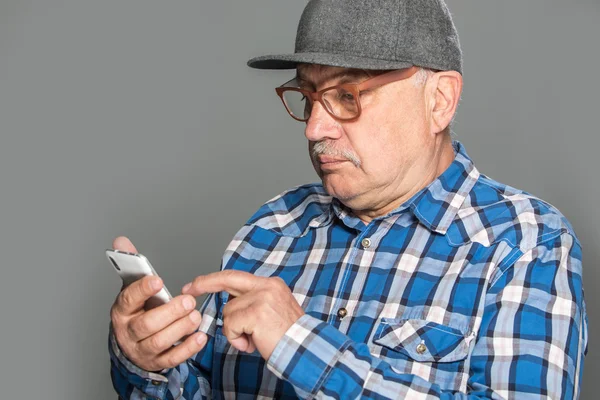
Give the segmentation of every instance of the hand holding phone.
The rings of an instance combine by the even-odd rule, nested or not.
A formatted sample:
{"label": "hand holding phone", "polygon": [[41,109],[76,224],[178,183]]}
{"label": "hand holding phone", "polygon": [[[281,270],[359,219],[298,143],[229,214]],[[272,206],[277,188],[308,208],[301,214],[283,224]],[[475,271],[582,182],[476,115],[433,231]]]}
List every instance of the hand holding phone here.
{"label": "hand holding phone", "polygon": [[[139,253],[133,253],[120,250],[106,249],[106,255],[116,271],[122,279],[125,287],[129,286],[134,282],[146,276],[158,276],[158,275],[146,257]],[[145,304],[145,309],[149,310],[169,302],[172,298],[170,293],[164,285],[160,292],[150,298]]]}
{"label": "hand holding phone", "polygon": [[208,340],[205,333],[197,331],[201,318],[199,311],[195,309],[196,303],[195,298],[189,295],[182,295],[172,298],[160,280],[152,276],[157,274],[145,257],[139,254],[131,242],[125,236],[115,239],[113,245],[117,250],[107,250],[107,255],[112,266],[122,278],[125,286],[118,295],[111,309],[113,350],[117,355],[120,351],[132,362],[140,368],[147,371],[159,371],[177,366],[201,350]]}

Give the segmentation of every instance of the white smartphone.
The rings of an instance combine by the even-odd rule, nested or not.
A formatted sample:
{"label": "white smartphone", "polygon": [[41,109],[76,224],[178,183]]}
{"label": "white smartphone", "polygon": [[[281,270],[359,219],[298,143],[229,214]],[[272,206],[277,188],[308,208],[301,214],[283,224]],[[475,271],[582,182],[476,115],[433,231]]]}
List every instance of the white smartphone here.
{"label": "white smartphone", "polygon": [[[146,257],[138,253],[131,253],[118,250],[106,249],[106,255],[110,262],[123,281],[125,286],[127,286],[145,276],[153,275],[158,277],[158,275]],[[172,296],[164,285],[162,289],[148,300],[145,305],[145,309],[149,310],[164,304],[170,301]]]}

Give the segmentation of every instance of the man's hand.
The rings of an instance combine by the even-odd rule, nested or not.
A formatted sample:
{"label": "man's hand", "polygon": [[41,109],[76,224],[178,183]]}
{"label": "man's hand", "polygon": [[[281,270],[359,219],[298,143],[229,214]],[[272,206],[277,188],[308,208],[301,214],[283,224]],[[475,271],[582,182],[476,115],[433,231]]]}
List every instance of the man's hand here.
{"label": "man's hand", "polygon": [[[163,285],[161,278],[148,276],[133,283],[121,291],[111,309],[111,319],[116,340],[126,357],[140,368],[149,371],[157,371],[177,366],[201,350],[207,342],[206,334],[199,332],[189,336],[184,342],[174,347],[172,345],[183,337],[196,331],[201,320],[201,315],[195,308],[196,303],[194,297],[187,295],[175,297],[168,303],[148,311],[144,311],[144,303],[152,296],[160,291]],[[132,243],[126,237],[117,237],[113,243],[113,248],[124,251],[138,253]]]}
{"label": "man's hand", "polygon": [[273,278],[259,277],[243,271],[227,270],[197,277],[192,283],[185,285],[182,292],[196,297],[206,293],[213,293],[225,291],[236,298],[231,298],[223,308],[223,332],[232,346],[240,351],[251,352],[257,349],[265,360],[269,358],[276,345],[290,327],[302,316],[304,312],[283,280],[277,277]]}

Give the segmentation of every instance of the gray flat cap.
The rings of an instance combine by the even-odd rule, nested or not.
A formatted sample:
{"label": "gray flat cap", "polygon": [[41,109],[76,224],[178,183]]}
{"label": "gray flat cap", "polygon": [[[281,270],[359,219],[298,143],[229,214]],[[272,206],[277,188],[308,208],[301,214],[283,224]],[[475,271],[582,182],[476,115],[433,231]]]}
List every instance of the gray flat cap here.
{"label": "gray flat cap", "polygon": [[294,53],[256,57],[247,62],[249,67],[260,69],[294,69],[298,63],[311,63],[348,68],[388,70],[409,67],[413,65],[438,70],[455,70],[462,74],[462,54],[457,33],[447,6],[443,0],[311,0],[306,6],[299,22]]}

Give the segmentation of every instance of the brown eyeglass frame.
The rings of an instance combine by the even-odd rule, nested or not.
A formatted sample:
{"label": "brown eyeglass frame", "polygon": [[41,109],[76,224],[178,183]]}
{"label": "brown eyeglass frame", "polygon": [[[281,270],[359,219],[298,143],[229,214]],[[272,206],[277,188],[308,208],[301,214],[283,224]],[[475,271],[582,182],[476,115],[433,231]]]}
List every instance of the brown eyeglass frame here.
{"label": "brown eyeglass frame", "polygon": [[[352,122],[357,120],[360,116],[362,112],[359,96],[362,91],[381,86],[397,81],[407,79],[414,75],[419,69],[419,67],[413,66],[408,68],[391,71],[368,79],[360,83],[354,84],[350,83],[331,86],[316,92],[312,92],[301,88],[280,86],[275,89],[277,94],[282,101],[289,115],[296,120],[302,122],[306,122],[310,118],[302,119],[293,115],[285,101],[283,96],[285,91],[294,91],[302,93],[306,97],[311,99],[314,107],[315,102],[320,102],[324,109],[336,120],[344,122]],[[346,118],[341,118],[333,114],[322,99],[323,93],[335,88],[341,88],[349,92],[354,95],[358,107],[358,111],[356,117]]]}

